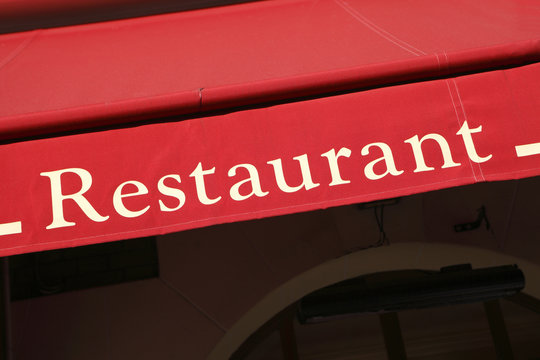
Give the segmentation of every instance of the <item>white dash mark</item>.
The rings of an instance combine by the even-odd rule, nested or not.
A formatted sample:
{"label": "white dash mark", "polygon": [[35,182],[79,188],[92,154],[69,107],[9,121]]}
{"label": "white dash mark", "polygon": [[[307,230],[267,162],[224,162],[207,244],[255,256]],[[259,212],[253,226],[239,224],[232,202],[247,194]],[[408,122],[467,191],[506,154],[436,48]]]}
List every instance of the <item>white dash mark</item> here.
{"label": "white dash mark", "polygon": [[15,222],[0,224],[0,236],[6,235],[17,234],[22,233],[22,224],[20,221],[16,222]]}
{"label": "white dash mark", "polygon": [[523,157],[535,155],[539,155],[540,153],[540,143],[534,143],[530,144],[527,144],[523,145],[515,146],[517,157]]}

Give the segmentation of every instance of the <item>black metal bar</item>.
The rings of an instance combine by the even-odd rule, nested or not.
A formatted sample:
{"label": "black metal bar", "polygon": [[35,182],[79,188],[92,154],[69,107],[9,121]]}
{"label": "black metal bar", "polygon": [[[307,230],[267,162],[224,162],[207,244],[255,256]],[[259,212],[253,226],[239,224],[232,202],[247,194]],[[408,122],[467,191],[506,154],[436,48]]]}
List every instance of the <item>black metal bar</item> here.
{"label": "black metal bar", "polygon": [[523,289],[525,284],[525,279],[522,271],[516,265],[510,265],[479,269],[474,269],[469,264],[442,268],[440,272],[431,272],[412,270],[381,273],[368,275],[346,280],[316,291],[302,298],[299,303],[299,323],[308,323],[325,321],[337,316],[359,313],[384,311],[388,312],[399,311],[407,309],[418,309],[456,304],[481,302],[513,295]]}
{"label": "black metal bar", "polygon": [[297,345],[294,327],[294,314],[290,314],[290,316],[284,319],[280,327],[279,332],[280,336],[283,355],[283,360],[299,360]]}
{"label": "black metal bar", "polygon": [[484,302],[484,308],[487,316],[494,345],[498,360],[513,360],[514,358],[509,337],[500,305],[499,300],[492,300]]}
{"label": "black metal bar", "polygon": [[405,347],[403,340],[398,316],[396,312],[387,312],[379,315],[381,325],[385,344],[388,357],[388,360],[406,360],[407,358]]}

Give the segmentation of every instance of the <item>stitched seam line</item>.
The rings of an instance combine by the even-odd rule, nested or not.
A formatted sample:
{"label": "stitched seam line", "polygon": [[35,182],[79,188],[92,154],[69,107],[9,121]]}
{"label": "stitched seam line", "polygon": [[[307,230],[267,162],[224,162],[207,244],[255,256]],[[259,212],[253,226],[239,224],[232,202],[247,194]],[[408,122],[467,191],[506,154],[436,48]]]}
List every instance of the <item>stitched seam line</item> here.
{"label": "stitched seam line", "polygon": [[393,43],[403,49],[416,56],[427,55],[426,53],[420,50],[408,43],[400,39],[395,36],[372,22],[364,16],[359,13],[356,9],[343,0],[334,0],[336,4],[337,4],[357,20],[363,24],[371,30],[376,33],[380,36]]}
{"label": "stitched seam line", "polygon": [[[459,89],[455,80],[455,78],[453,78],[452,81],[456,90],[456,91],[461,108],[465,121],[468,121],[467,115],[460,95]],[[481,180],[485,181],[485,178],[480,163],[478,163],[476,164],[480,172],[481,178]],[[470,160],[469,158],[469,162],[471,162]],[[473,166],[472,163],[471,166]]]}
{"label": "stitched seam line", "polygon": [[[458,123],[458,127],[461,128],[462,125],[460,120],[459,117],[456,104],[449,85],[448,80],[445,80],[447,87],[453,106],[456,117]],[[472,173],[476,181],[478,181],[478,178],[475,172],[474,167],[469,157],[467,156]],[[482,174],[483,181],[484,180],[485,180],[483,176]]]}
{"label": "stitched seam line", "polygon": [[25,50],[41,31],[42,30],[35,30],[18,45],[16,49],[12,51],[9,55],[0,62],[0,70],[12,61],[20,54],[21,54],[23,50]]}

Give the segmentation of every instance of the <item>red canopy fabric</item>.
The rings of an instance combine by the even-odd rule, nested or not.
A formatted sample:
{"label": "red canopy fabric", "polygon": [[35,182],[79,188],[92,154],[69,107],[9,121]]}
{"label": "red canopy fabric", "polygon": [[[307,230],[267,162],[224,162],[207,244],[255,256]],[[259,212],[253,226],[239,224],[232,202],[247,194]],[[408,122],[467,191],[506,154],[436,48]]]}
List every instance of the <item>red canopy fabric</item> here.
{"label": "red canopy fabric", "polygon": [[263,2],[142,18],[19,33],[0,36],[0,131],[4,139],[77,128],[84,128],[117,122],[131,122],[144,118],[197,112],[204,110],[346,89],[355,89],[458,73],[483,70],[538,61],[540,55],[538,9],[535,1],[459,1],[443,4],[425,0],[407,4],[397,1],[366,3],[362,1],[321,1],[299,0]]}
{"label": "red canopy fabric", "polygon": [[[0,223],[1,255],[79,245],[163,233],[226,222],[291,213],[403,195],[476,182],[536,176],[540,173],[539,147],[540,73],[540,10],[533,1],[457,2],[446,5],[422,0],[406,5],[401,2],[305,1],[263,2],[167,15],[4,35],[0,36],[0,135],[6,142],[0,148],[0,165],[2,169]],[[93,127],[130,122],[128,127],[90,132]],[[84,133],[60,136],[47,135],[73,129],[87,129]],[[167,121],[148,123],[148,119],[170,116]],[[250,109],[237,107],[258,104]],[[28,137],[39,134],[39,140]]]}

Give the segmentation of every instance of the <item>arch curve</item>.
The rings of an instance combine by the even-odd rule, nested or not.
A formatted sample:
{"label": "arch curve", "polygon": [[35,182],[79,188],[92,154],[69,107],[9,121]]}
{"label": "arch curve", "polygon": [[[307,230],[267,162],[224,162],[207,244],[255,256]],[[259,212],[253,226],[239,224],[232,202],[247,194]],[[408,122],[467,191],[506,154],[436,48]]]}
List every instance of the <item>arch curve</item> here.
{"label": "arch curve", "polygon": [[[487,267],[508,264],[517,264],[524,273],[525,277],[540,278],[540,266],[519,258],[490,250],[479,248],[451,244],[433,243],[417,243],[396,244],[365,250],[346,255],[327,262],[309,270],[288,281],[272,291],[241,317],[229,330],[217,344],[209,355],[207,360],[219,360],[228,359],[247,338],[276,314],[309,293],[326,286],[351,278],[377,272],[396,270],[416,269],[437,270],[444,266],[462,263],[471,263],[473,267]],[[540,282],[531,282],[526,282],[524,292],[536,298],[540,298]]]}

